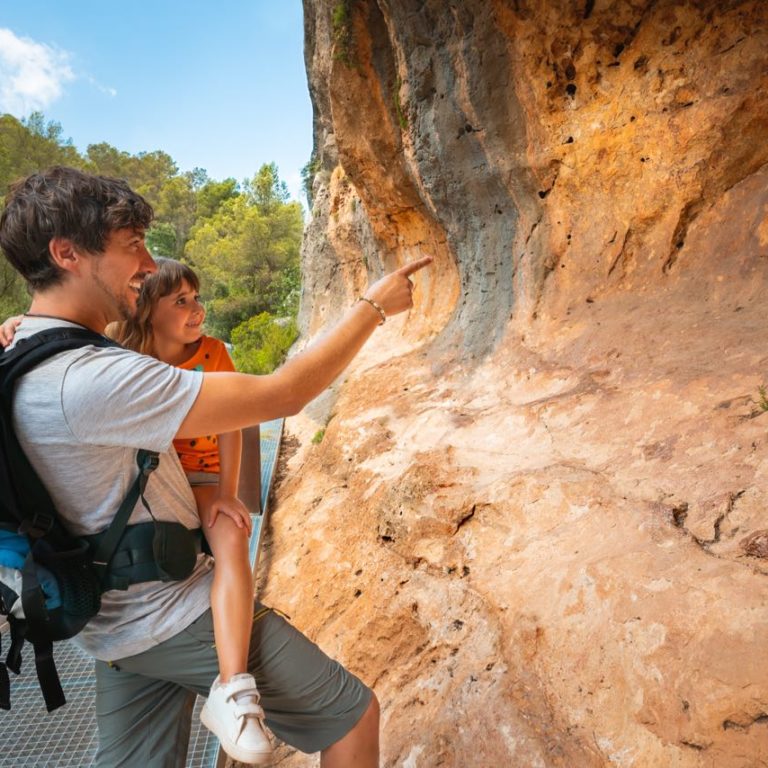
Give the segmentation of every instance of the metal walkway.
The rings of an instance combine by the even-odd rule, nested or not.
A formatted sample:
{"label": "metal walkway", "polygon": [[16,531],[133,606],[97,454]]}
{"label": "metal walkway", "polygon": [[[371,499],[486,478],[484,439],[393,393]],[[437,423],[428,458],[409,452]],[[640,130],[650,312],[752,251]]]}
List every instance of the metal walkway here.
{"label": "metal walkway", "polygon": [[[51,714],[47,713],[34,670],[34,660],[27,650],[21,676],[11,676],[12,711],[0,713],[0,768],[84,768],[92,763],[97,747],[94,682],[91,659],[72,643],[64,642],[55,645],[55,657],[67,702],[65,706]],[[244,503],[256,511],[253,515],[253,532],[250,542],[251,561],[255,570],[257,566],[269,495],[276,466],[283,424],[282,419],[261,424],[261,430],[245,430],[241,479],[241,493]],[[187,768],[213,768],[221,763],[217,739],[199,723],[199,714],[203,700],[197,697],[187,758]],[[260,474],[252,473],[252,469],[260,465]],[[4,638],[4,647],[8,648],[8,640]]]}

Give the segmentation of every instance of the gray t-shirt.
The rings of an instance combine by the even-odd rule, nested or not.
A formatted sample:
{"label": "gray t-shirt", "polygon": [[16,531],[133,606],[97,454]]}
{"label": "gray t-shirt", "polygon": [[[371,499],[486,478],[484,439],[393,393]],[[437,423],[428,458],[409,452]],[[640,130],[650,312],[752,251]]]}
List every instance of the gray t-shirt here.
{"label": "gray t-shirt", "polygon": [[[21,445],[74,535],[97,533],[107,528],[138,472],[136,450],[142,448],[160,452],[160,464],[148,481],[145,496],[156,519],[179,522],[191,529],[200,526],[194,497],[171,442],[199,393],[203,376],[198,372],[182,370],[129,350],[88,346],[59,354],[30,371],[16,385],[13,410],[14,426]],[[102,609],[74,640],[93,657],[107,661],[135,655],[173,636],[193,622],[209,607],[213,563],[201,555],[192,576],[181,582],[150,582],[133,585],[126,591],[108,591],[102,598]],[[17,332],[15,342],[44,329],[72,324],[50,318],[25,318]],[[139,500],[128,522],[145,522],[151,519]]]}

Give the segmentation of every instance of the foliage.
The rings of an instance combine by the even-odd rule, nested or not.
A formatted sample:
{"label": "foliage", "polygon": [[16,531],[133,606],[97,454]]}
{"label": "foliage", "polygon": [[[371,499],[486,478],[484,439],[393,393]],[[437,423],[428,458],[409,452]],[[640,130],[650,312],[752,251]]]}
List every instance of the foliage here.
{"label": "foliage", "polygon": [[0,262],[0,322],[9,316],[21,314],[29,307],[30,299],[23,280],[21,280],[16,272],[5,259],[1,257]]}
{"label": "foliage", "polygon": [[[264,311],[279,317],[293,317],[297,314],[300,289],[299,253],[303,224],[301,204],[290,201],[285,183],[280,180],[275,164],[263,165],[252,179],[239,186],[235,179],[212,180],[203,168],[181,173],[172,157],[163,151],[143,152],[133,155],[103,142],[89,145],[82,155],[64,135],[60,123],[46,121],[42,113],[34,113],[24,120],[0,114],[0,194],[4,193],[11,182],[43,168],[61,163],[99,174],[123,178],[152,204],[156,217],[145,239],[153,255],[185,259],[200,273],[204,298],[208,300],[210,332],[226,339],[233,328]],[[0,319],[23,312],[30,303],[24,283],[4,259],[0,257]]]}
{"label": "foliage", "polygon": [[301,204],[289,201],[285,183],[279,180],[276,165],[263,165],[252,180],[244,183],[240,194],[224,200],[214,214],[195,225],[185,249],[185,259],[200,275],[202,292],[207,301],[208,325],[214,335],[227,339],[235,326],[252,316],[265,312],[277,315],[294,314],[298,306],[298,276],[299,250],[303,225]]}
{"label": "foliage", "polygon": [[290,347],[299,335],[296,323],[293,319],[275,319],[267,312],[262,312],[234,328],[231,335],[233,346],[232,356],[238,370],[247,373],[263,375],[270,373],[282,363]]}
{"label": "foliage", "polygon": [[325,429],[319,429],[311,439],[312,444],[316,445],[321,443],[324,437],[325,433]]}
{"label": "foliage", "polygon": [[[41,168],[57,164],[66,164],[83,168],[83,161],[70,140],[63,139],[61,124],[54,122],[46,123],[43,115],[37,111],[22,121],[8,114],[0,115],[0,189],[3,195],[11,183]],[[29,298],[23,281],[2,257],[0,261],[0,320],[12,314],[18,314],[26,310],[29,304]]]}
{"label": "foliage", "polygon": [[758,391],[759,395],[758,406],[762,411],[768,411],[768,391],[765,386],[759,386]]}
{"label": "foliage", "polygon": [[334,41],[334,50],[333,57],[341,61],[348,66],[353,66],[352,51],[353,46],[352,23],[351,17],[352,5],[352,0],[339,0],[333,8],[331,17]]}
{"label": "foliage", "polygon": [[198,219],[209,218],[215,214],[223,203],[227,200],[237,196],[239,193],[237,182],[232,178],[228,178],[223,181],[219,182],[212,180],[207,180],[200,187],[197,192],[196,209],[196,215]]}
{"label": "foliage", "polygon": [[289,263],[275,275],[265,294],[267,302],[275,308],[275,314],[280,317],[295,317],[298,313],[301,290],[301,275],[299,262],[296,260]]}
{"label": "foliage", "polygon": [[321,169],[321,165],[319,156],[313,152],[311,159],[301,168],[301,174],[302,184],[310,210],[313,208],[313,188],[314,178]]}
{"label": "foliage", "polygon": [[173,225],[167,222],[154,222],[150,229],[146,233],[145,241],[148,249],[153,256],[158,257],[158,256],[172,258],[177,250],[177,236]]}
{"label": "foliage", "polygon": [[398,75],[393,86],[393,101],[399,126],[404,132],[408,127],[408,122],[407,117],[404,113],[400,99],[400,91],[402,84],[401,78]]}

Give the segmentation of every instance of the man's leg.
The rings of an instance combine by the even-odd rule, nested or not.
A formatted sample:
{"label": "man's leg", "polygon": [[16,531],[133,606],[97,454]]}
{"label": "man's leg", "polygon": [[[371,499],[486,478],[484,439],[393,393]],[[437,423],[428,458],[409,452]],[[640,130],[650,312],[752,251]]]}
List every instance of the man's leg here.
{"label": "man's leg", "polygon": [[[166,641],[142,653],[116,661],[114,666],[96,661],[96,701],[99,748],[95,765],[99,768],[185,768],[195,691],[206,695],[219,669],[213,643],[211,613],[207,611],[191,625]],[[211,637],[201,641],[197,628],[199,624],[210,630]]]}
{"label": "man's leg", "polygon": [[[256,604],[248,666],[256,681],[266,715],[266,723],[278,738],[306,753],[323,752],[324,768],[366,768],[378,765],[378,705],[371,690],[273,611]],[[120,701],[135,698],[134,688],[149,687],[142,707],[150,712],[149,721],[155,716],[176,724],[177,733],[168,730],[158,738],[150,734],[156,760],[160,750],[167,746],[167,762],[154,762],[147,758],[132,763],[121,750],[134,749],[134,729],[137,741],[148,737],[141,733],[147,723],[139,717],[135,727],[132,718],[111,715],[112,706],[99,705],[97,673],[97,705],[100,734],[103,726],[108,729],[103,738],[106,746],[113,744],[112,753],[126,762],[97,762],[98,767],[139,765],[143,768],[177,768],[178,755],[186,752],[192,703],[190,698],[188,711],[182,712],[173,693],[190,689],[206,697],[217,671],[212,615],[208,611],[173,638],[142,654],[118,661],[120,672],[106,668],[104,691]],[[122,740],[118,731],[124,722]]]}
{"label": "man's leg", "polygon": [[371,699],[366,712],[350,732],[321,753],[321,768],[379,768],[379,704],[374,694]]}
{"label": "man's leg", "polygon": [[[307,753],[323,752],[323,766],[329,768],[372,768],[378,765],[378,705],[372,692],[361,681],[323,653],[317,646],[273,611],[257,604],[254,617],[248,667],[256,681],[266,716],[266,723],[279,739]],[[194,634],[202,646],[209,646],[213,641],[213,627],[208,614],[196,622],[185,632]],[[195,682],[190,679],[181,682],[206,695],[210,679]]]}
{"label": "man's leg", "polygon": [[99,745],[95,763],[96,768],[184,768],[190,733],[190,723],[195,697],[193,693],[174,684],[109,666],[103,662],[96,661],[96,704]]}

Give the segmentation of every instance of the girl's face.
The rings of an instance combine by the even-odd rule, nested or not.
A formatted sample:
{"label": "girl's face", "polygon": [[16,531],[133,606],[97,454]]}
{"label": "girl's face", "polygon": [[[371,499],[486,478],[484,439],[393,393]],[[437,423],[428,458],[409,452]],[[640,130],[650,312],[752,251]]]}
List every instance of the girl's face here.
{"label": "girl's face", "polygon": [[182,280],[180,287],[170,294],[159,299],[152,311],[150,317],[153,333],[156,339],[161,342],[174,342],[186,344],[190,344],[199,340],[202,334],[202,326],[205,316],[205,310],[200,301],[200,296],[192,288],[186,280]]}

